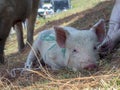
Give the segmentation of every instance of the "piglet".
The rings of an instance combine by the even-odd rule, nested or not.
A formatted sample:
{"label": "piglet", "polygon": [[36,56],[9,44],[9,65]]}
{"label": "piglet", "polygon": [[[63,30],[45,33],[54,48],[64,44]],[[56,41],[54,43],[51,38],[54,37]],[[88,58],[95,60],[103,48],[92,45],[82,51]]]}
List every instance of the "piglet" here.
{"label": "piglet", "polygon": [[103,41],[105,32],[104,24],[104,20],[102,19],[98,21],[94,26],[89,29],[91,30],[77,30],[76,28],[70,27],[57,27],[57,26],[50,30],[45,30],[40,32],[38,37],[35,41],[33,45],[34,52],[32,49],[30,52],[28,56],[27,60],[25,64],[25,68],[26,68],[30,69],[32,66],[32,64],[36,57],[35,56],[34,51],[38,53],[38,52],[40,53],[42,58],[43,58],[44,63],[51,67],[52,70],[56,70],[67,67],[70,68],[75,71],[83,69],[87,69],[89,70],[93,69],[97,67],[97,61],[99,57],[98,56],[97,47],[98,43],[100,43]]}

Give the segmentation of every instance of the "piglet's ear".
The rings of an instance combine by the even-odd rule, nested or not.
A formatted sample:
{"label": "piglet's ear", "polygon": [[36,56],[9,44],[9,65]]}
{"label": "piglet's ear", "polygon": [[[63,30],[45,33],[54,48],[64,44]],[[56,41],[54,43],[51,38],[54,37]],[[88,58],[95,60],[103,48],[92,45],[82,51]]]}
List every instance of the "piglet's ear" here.
{"label": "piglet's ear", "polygon": [[105,24],[104,19],[101,19],[92,27],[98,38],[98,41],[101,42],[104,40],[105,34]]}
{"label": "piglet's ear", "polygon": [[60,27],[54,27],[54,28],[56,35],[56,40],[58,44],[61,48],[65,48],[66,41],[68,33],[65,29],[64,31],[64,28]]}

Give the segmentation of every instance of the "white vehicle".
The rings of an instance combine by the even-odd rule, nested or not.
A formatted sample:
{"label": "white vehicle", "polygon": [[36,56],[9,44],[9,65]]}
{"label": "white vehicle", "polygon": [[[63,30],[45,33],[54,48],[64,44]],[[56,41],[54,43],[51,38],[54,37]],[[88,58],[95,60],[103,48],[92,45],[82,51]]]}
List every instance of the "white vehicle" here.
{"label": "white vehicle", "polygon": [[38,14],[40,17],[44,17],[46,14],[45,15],[45,10],[41,8],[38,9]]}
{"label": "white vehicle", "polygon": [[54,14],[54,10],[53,9],[52,4],[45,4],[41,7],[46,11],[46,15],[53,15]]}
{"label": "white vehicle", "polygon": [[54,10],[52,8],[52,4],[44,4],[41,9],[40,7],[38,10],[38,15],[45,18],[50,15],[53,15],[54,14]]}
{"label": "white vehicle", "polygon": [[44,9],[52,9],[52,7],[53,9],[52,4],[45,4],[41,7]]}

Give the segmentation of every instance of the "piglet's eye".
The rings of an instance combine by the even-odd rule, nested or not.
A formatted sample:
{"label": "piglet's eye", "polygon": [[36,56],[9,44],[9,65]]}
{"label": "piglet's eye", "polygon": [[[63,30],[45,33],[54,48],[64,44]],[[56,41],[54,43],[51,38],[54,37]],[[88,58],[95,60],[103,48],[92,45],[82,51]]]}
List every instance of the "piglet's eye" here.
{"label": "piglet's eye", "polygon": [[95,50],[98,48],[95,46],[92,48]]}
{"label": "piglet's eye", "polygon": [[75,53],[79,52],[75,49],[71,52]]}

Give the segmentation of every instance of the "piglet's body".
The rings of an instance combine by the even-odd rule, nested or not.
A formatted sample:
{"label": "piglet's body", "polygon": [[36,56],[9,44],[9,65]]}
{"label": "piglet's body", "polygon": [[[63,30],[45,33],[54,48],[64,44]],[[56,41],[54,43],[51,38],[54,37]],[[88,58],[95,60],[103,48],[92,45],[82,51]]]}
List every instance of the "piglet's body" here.
{"label": "piglet's body", "polygon": [[[34,51],[39,52],[41,52],[40,53],[42,57],[44,62],[48,65],[54,70],[57,70],[66,67],[71,68],[75,71],[77,70],[84,69],[95,68],[97,64],[98,55],[96,49],[97,44],[103,40],[104,34],[104,22],[105,21],[101,20],[89,30],[78,30],[74,28],[70,27],[54,27],[54,29],[50,30],[45,30],[41,32],[40,33],[36,41],[34,42],[33,47]],[[25,66],[27,68],[31,68],[31,67],[33,60],[35,60],[36,57],[35,56],[33,50],[31,50],[28,56]]]}

